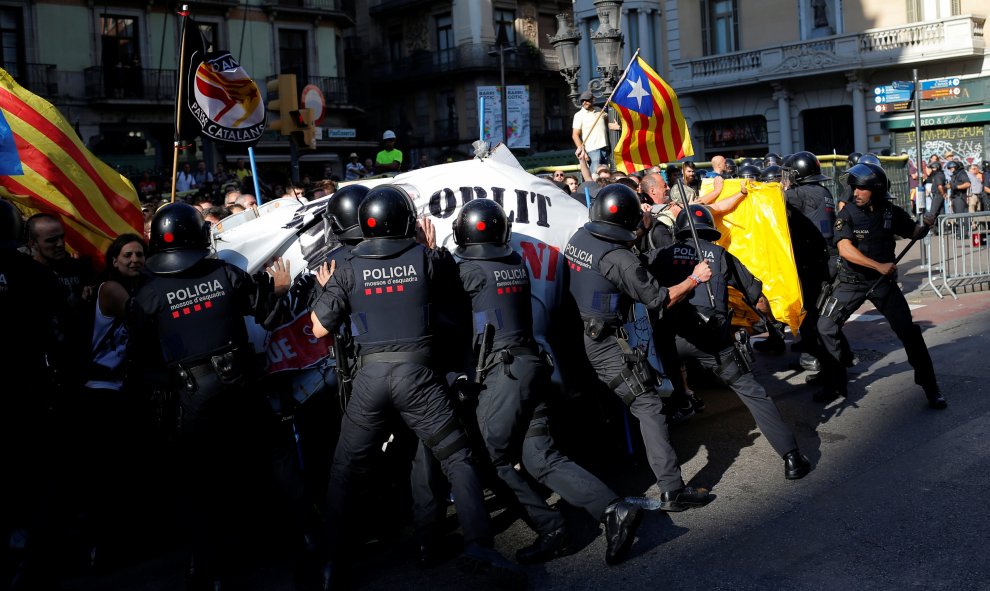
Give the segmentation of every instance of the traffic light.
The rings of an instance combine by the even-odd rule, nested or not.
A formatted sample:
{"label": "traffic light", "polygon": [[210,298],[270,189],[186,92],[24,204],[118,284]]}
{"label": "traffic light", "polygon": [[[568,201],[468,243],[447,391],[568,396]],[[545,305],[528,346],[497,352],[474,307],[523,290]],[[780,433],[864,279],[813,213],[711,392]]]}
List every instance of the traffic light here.
{"label": "traffic light", "polygon": [[299,149],[310,150],[316,149],[316,129],[314,123],[314,113],[312,109],[306,108],[291,111],[290,114],[293,124],[296,128],[291,132],[292,138]]}
{"label": "traffic light", "polygon": [[279,119],[268,122],[269,130],[277,131],[285,137],[298,130],[295,124],[296,119],[290,114],[298,110],[298,100],[296,82],[296,76],[292,74],[280,74],[266,83],[267,96],[266,101],[266,109],[274,113],[278,113]]}

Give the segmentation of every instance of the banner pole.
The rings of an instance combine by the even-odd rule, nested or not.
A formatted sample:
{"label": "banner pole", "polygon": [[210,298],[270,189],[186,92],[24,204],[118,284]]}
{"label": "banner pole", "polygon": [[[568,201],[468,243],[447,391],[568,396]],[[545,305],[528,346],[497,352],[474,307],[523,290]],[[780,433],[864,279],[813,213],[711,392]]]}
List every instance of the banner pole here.
{"label": "banner pole", "polygon": [[260,190],[260,182],[257,174],[254,147],[250,146],[248,149],[249,160],[251,169],[255,193],[255,198],[258,206],[262,204],[262,196]]}
{"label": "banner pole", "polygon": [[184,95],[185,86],[184,82],[185,78],[185,51],[187,27],[189,8],[188,4],[183,4],[179,14],[182,16],[182,29],[180,45],[180,55],[178,75],[178,85],[176,102],[175,129],[173,152],[173,161],[171,183],[171,202],[174,203],[176,198],[176,191],[177,169],[181,138],[180,139],[182,103]]}
{"label": "banner pole", "polygon": [[479,140],[484,142],[484,121],[485,101],[485,97],[481,96],[479,99]]}

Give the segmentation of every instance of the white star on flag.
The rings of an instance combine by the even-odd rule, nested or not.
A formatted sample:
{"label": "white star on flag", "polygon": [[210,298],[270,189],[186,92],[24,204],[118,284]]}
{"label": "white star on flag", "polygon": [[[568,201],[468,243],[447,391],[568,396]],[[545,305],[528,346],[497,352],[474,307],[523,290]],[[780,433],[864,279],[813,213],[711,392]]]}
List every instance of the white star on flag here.
{"label": "white star on flag", "polygon": [[650,95],[643,87],[641,78],[635,80],[627,80],[627,81],[633,89],[628,93],[627,98],[634,99],[637,101],[637,108],[642,109],[642,98]]}

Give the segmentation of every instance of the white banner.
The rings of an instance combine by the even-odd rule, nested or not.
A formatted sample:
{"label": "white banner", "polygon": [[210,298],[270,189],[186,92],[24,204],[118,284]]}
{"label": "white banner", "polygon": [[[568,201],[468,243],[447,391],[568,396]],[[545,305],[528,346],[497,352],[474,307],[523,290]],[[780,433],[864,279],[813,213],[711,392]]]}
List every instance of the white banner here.
{"label": "white banner", "polygon": [[479,86],[477,89],[477,96],[480,109],[482,97],[484,101],[481,124],[482,122],[482,139],[492,145],[503,142],[504,138],[501,111],[501,94],[499,86]]}
{"label": "white banner", "polygon": [[[512,223],[511,246],[522,255],[531,273],[535,330],[538,339],[547,347],[543,337],[549,311],[556,307],[562,294],[565,260],[560,251],[577,228],[587,221],[588,210],[547,180],[541,179],[523,170],[508,150],[499,145],[489,157],[434,166],[403,173],[391,179],[379,179],[359,183],[369,186],[390,182],[402,186],[413,198],[420,216],[430,218],[437,229],[437,244],[453,250],[452,223],[463,204],[473,199],[493,199],[503,205]],[[287,258],[294,278],[304,269],[312,270],[325,261],[326,255],[337,244],[327,241],[321,216],[327,198],[303,204],[293,199],[284,198],[267,203],[248,222],[237,219],[248,211],[223,220],[216,229],[214,240],[218,256],[253,274],[278,255]],[[285,363],[287,358],[305,363],[309,356],[294,348],[314,339],[304,333],[289,336],[269,335],[259,328],[253,327],[252,338],[258,351],[267,350],[271,367],[294,369]],[[283,328],[306,332],[305,322]]]}
{"label": "white banner", "polygon": [[[529,148],[531,130],[530,119],[529,86],[515,85],[506,87],[506,118],[508,122],[508,140],[504,142],[509,148]],[[483,139],[491,144],[502,142],[504,137],[501,106],[502,100],[501,86],[482,86],[477,88],[478,99],[484,98],[483,123]]]}
{"label": "white banner", "polygon": [[508,139],[506,143],[509,148],[530,148],[530,107],[528,86],[506,86],[506,116],[508,123]]}

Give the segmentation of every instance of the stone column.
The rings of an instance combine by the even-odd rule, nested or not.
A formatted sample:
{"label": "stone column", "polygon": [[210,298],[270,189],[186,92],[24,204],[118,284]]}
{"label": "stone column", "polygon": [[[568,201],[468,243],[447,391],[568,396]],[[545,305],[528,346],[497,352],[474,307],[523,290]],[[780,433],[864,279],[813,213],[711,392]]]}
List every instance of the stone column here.
{"label": "stone column", "polygon": [[637,37],[640,48],[640,56],[654,68],[658,68],[657,61],[653,55],[653,44],[654,46],[653,36],[649,30],[647,9],[640,8],[637,14],[638,18],[637,27],[638,33]]}
{"label": "stone column", "polygon": [[865,153],[868,151],[868,144],[866,118],[866,109],[865,94],[868,88],[866,84],[860,80],[856,73],[846,74],[849,81],[846,87],[847,91],[852,93],[854,151]]}
{"label": "stone column", "polygon": [[779,153],[783,156],[793,153],[792,138],[792,125],[790,107],[790,102],[793,95],[787,88],[775,82],[772,86],[774,90],[772,98],[776,100],[778,105],[779,135]]}

